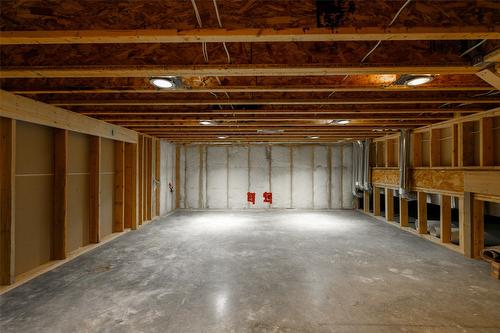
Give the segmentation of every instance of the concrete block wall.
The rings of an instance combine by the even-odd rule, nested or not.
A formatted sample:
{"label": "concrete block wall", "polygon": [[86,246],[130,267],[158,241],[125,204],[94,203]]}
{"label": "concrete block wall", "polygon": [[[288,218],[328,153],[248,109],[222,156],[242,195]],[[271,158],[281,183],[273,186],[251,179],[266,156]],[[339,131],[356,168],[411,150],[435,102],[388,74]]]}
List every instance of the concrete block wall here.
{"label": "concrete block wall", "polygon": [[[352,208],[352,145],[277,145],[180,145],[179,175],[180,208],[203,209],[281,208],[328,209]],[[263,192],[273,192],[273,204],[263,203]],[[256,202],[254,206],[247,202],[247,192],[256,192]]]}

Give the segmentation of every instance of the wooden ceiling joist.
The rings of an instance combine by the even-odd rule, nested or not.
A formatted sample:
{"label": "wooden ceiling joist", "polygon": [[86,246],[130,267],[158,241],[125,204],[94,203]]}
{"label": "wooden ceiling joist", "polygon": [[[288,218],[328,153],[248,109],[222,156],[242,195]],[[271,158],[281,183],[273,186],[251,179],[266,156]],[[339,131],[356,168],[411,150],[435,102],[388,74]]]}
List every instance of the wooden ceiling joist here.
{"label": "wooden ceiling joist", "polygon": [[403,74],[474,74],[481,70],[481,67],[469,65],[426,65],[404,66],[342,65],[317,65],[313,64],[293,65],[258,64],[246,65],[220,65],[152,66],[87,66],[77,67],[73,66],[61,67],[42,67],[38,66],[22,67],[4,67],[0,69],[0,78],[80,78],[103,77],[142,77],[146,78],[160,76],[284,76],[328,76],[332,75]]}
{"label": "wooden ceiling joist", "polygon": [[464,27],[421,27],[403,28],[365,27],[361,28],[343,27],[334,29],[328,28],[294,28],[272,29],[210,29],[178,30],[174,29],[156,30],[152,29],[138,30],[70,30],[48,31],[0,31],[0,45],[39,44],[95,44],[110,43],[114,44],[129,43],[193,43],[202,42],[206,43],[221,42],[324,42],[347,41],[379,41],[448,40],[500,39],[500,31],[497,27],[475,26],[468,26]]}
{"label": "wooden ceiling joist", "polygon": [[459,104],[476,103],[497,104],[500,100],[493,98],[445,98],[423,99],[425,98],[415,99],[382,98],[376,99],[329,99],[324,98],[320,99],[250,99],[246,100],[228,99],[196,100],[77,100],[57,101],[59,100],[47,101],[51,104],[61,106],[86,106],[90,105],[107,106],[174,106],[221,105],[357,105],[370,104],[374,105],[387,104],[428,104],[455,103]]}

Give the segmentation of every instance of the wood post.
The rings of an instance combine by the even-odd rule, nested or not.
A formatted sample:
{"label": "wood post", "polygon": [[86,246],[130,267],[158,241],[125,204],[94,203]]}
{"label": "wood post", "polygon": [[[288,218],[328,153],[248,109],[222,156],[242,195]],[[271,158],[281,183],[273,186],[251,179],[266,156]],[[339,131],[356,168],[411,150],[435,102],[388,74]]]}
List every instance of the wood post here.
{"label": "wood post", "polygon": [[400,222],[400,226],[403,227],[408,227],[409,225],[408,203],[408,200],[400,195],[399,198],[399,208]]}
{"label": "wood post", "polygon": [[450,243],[451,241],[451,197],[447,195],[440,195],[440,238],[442,243]]}
{"label": "wood post", "polygon": [[363,191],[363,208],[364,212],[369,212],[370,210],[370,195],[369,191]]}
{"label": "wood post", "polygon": [[472,201],[472,224],[471,228],[472,234],[472,258],[480,258],[480,252],[484,247],[484,202],[473,198]]}
{"label": "wood post", "polygon": [[124,224],[125,228],[130,228],[133,230],[137,230],[137,222],[138,218],[137,213],[137,191],[138,171],[137,144],[131,143],[126,143],[125,147],[125,207]]}
{"label": "wood post", "polygon": [[52,228],[51,260],[61,260],[66,258],[66,239],[67,217],[67,164],[68,142],[68,131],[61,129],[54,129],[54,185],[53,192],[54,216]]}
{"label": "wood post", "polygon": [[439,127],[438,129],[431,129],[430,132],[430,167],[437,167],[441,165],[441,144],[440,140],[441,134]]}
{"label": "wood post", "polygon": [[386,188],[385,191],[385,204],[386,220],[389,221],[394,221],[394,199],[393,190],[391,189]]}
{"label": "wood post", "polygon": [[175,154],[175,203],[175,207],[176,209],[180,208],[180,190],[181,186],[180,167],[180,147],[176,145]]}
{"label": "wood post", "polygon": [[152,168],[152,138],[147,138],[146,143],[147,141],[147,152],[146,156],[147,163],[146,170],[147,178],[146,182],[147,186],[146,191],[146,203],[147,201],[146,210],[146,218],[149,222],[152,218],[152,183],[153,179]]}
{"label": "wood post", "polygon": [[460,164],[458,163],[459,149],[458,130],[458,126],[459,125],[456,124],[452,125],[452,134],[451,132],[452,138],[452,167],[456,167]]}
{"label": "wood post", "polygon": [[143,162],[144,158],[143,148],[144,142],[143,136],[139,134],[138,139],[138,179],[137,183],[138,193],[138,224],[142,226],[144,209],[143,204],[143,178],[144,166]]}
{"label": "wood post", "polygon": [[100,183],[101,175],[100,176],[101,168],[101,138],[96,136],[90,136],[89,160],[90,162],[89,170],[90,174],[89,197],[89,243],[100,243],[100,209],[101,181]]}
{"label": "wood post", "polygon": [[418,203],[418,228],[417,230],[419,234],[427,234],[427,196],[425,192],[418,192],[417,197],[418,195],[417,205]]}
{"label": "wood post", "polygon": [[115,165],[114,182],[114,193],[113,216],[113,232],[122,232],[124,229],[124,208],[125,168],[125,155],[124,157],[125,149],[124,142],[119,141],[115,141],[115,160],[114,167]]}
{"label": "wood post", "polygon": [[373,212],[374,216],[380,216],[381,214],[381,207],[380,192],[380,188],[376,187],[374,187],[373,190],[373,203],[374,207],[373,208]]}
{"label": "wood post", "polygon": [[490,166],[494,165],[494,152],[493,145],[494,147],[493,130],[493,117],[485,117],[480,120],[480,166]]}
{"label": "wood post", "polygon": [[465,192],[463,197],[459,198],[459,242],[460,247],[463,251],[464,255],[468,257],[473,257],[472,244],[472,215],[471,211],[472,207],[472,196],[470,192]]}
{"label": "wood post", "polygon": [[155,140],[155,216],[159,216],[160,215],[160,211],[161,199],[160,201],[161,185],[160,181],[161,173],[161,144],[160,140]]}
{"label": "wood post", "polygon": [[414,167],[418,167],[422,166],[422,133],[414,133],[412,137],[413,141],[413,146],[412,144],[413,152],[413,165]]}
{"label": "wood post", "polygon": [[12,119],[0,117],[0,212],[0,285],[8,285],[15,282],[15,175],[16,169],[15,165],[16,157],[16,121]]}

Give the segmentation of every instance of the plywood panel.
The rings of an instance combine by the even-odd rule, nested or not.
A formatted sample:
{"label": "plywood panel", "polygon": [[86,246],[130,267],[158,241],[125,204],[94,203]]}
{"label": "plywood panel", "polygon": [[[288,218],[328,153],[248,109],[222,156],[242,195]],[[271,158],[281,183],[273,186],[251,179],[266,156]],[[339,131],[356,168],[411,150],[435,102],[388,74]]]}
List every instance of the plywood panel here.
{"label": "plywood panel", "polygon": [[298,146],[293,148],[293,153],[292,190],[292,200],[294,208],[309,208],[313,207],[313,146]]}
{"label": "plywood panel", "polygon": [[17,121],[16,148],[16,176],[15,183],[16,189],[15,202],[16,229],[15,236],[15,275],[23,273],[49,261],[51,252],[51,228],[53,217],[53,207],[52,203],[53,197],[53,132],[51,128]]}
{"label": "plywood panel", "polygon": [[101,198],[100,221],[100,225],[101,237],[104,237],[112,233],[113,212],[114,192],[114,140],[102,139],[101,146],[102,157],[101,164]]}
{"label": "plywood panel", "polygon": [[328,146],[313,146],[314,165],[313,172],[313,192],[314,190],[313,197],[314,201],[313,204],[313,208],[324,209],[328,208],[329,204],[329,181],[328,158]]}
{"label": "plywood panel", "polygon": [[271,181],[273,197],[273,208],[291,208],[291,163],[290,146],[280,146],[276,145],[271,148]]}
{"label": "plywood panel", "polygon": [[67,192],[68,196],[67,203],[67,212],[68,216],[66,249],[69,253],[89,243],[89,164],[89,136],[80,133],[70,132],[68,136],[68,185]]}
{"label": "plywood panel", "polygon": [[229,146],[228,157],[229,171],[228,178],[228,190],[229,208],[243,208],[247,207],[246,194],[248,190],[248,147],[242,146]]}
{"label": "plywood panel", "polygon": [[228,184],[228,152],[226,146],[208,146],[207,151],[207,208],[228,208],[227,186]]}
{"label": "plywood panel", "polygon": [[249,187],[251,192],[256,192],[256,202],[255,206],[250,206],[253,208],[269,208],[269,204],[263,202],[263,192],[270,192],[269,173],[269,167],[270,157],[268,153],[268,147],[264,146],[251,145],[250,150],[250,185]]}

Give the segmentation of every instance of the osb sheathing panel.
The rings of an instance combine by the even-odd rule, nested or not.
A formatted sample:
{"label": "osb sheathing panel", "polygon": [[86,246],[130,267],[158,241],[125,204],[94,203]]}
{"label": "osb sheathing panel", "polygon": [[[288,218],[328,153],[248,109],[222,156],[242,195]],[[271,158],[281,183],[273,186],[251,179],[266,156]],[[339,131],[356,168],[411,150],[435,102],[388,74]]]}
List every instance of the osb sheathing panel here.
{"label": "osb sheathing panel", "polygon": [[102,139],[101,144],[101,178],[100,225],[101,238],[112,233],[113,204],[114,198],[114,141],[109,139]]}
{"label": "osb sheathing panel", "polygon": [[415,190],[428,190],[432,192],[451,193],[464,193],[464,172],[459,170],[455,171],[454,170],[412,169],[410,172],[410,187]]}
{"label": "osb sheathing panel", "polygon": [[16,218],[15,229],[15,275],[21,274],[49,261],[50,257],[51,226],[53,218],[53,146],[53,132],[51,128],[18,121],[17,125],[16,148],[16,195],[15,214]]}
{"label": "osb sheathing panel", "polygon": [[372,169],[372,182],[374,185],[387,186],[398,187],[399,185],[399,169]]}
{"label": "osb sheathing panel", "polygon": [[68,158],[67,211],[68,216],[67,227],[67,239],[66,246],[69,253],[89,243],[89,148],[89,138],[87,135],[70,132],[68,138]]}

